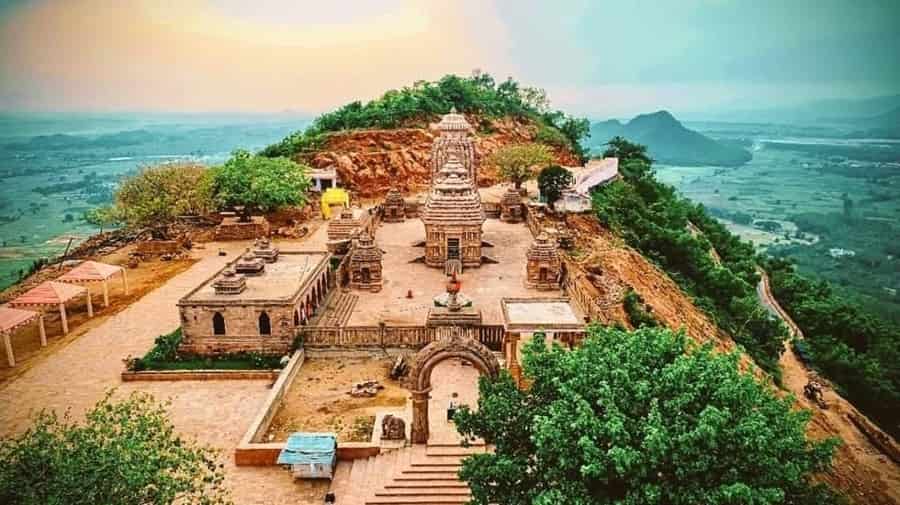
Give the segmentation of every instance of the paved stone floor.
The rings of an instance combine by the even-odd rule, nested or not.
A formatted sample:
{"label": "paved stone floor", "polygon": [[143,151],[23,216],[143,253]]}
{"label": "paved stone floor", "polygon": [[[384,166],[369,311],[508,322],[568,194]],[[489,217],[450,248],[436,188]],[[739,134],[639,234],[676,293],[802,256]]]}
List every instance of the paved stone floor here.
{"label": "paved stone floor", "polygon": [[289,474],[276,468],[237,468],[232,463],[232,452],[268,393],[268,381],[162,382],[122,383],[119,376],[125,357],[142,355],[149,349],[156,336],[174,330],[180,323],[175,301],[212,274],[247,246],[241,242],[222,245],[230,253],[225,258],[214,255],[221,245],[210,244],[204,249],[195,253],[203,257],[198,263],[105,322],[51,355],[0,389],[0,435],[7,436],[21,432],[28,426],[32,412],[47,408],[61,413],[68,409],[76,419],[103,397],[106,391],[116,387],[117,396],[136,390],[151,392],[157,399],[171,399],[170,417],[179,431],[221,450],[226,467],[228,485],[233,488],[235,503],[243,504],[321,503],[321,495],[328,486],[293,483]]}
{"label": "paved stone floor", "polygon": [[448,359],[436,365],[432,372],[432,387],[431,398],[429,402],[429,444],[452,444],[459,443],[460,437],[453,423],[447,421],[447,409],[453,393],[457,393],[454,403],[467,405],[473,408],[477,407],[478,395],[478,384],[479,372],[475,367],[460,359]]}
{"label": "paved stone floor", "polygon": [[[384,251],[383,268],[384,285],[380,293],[357,292],[359,299],[348,325],[372,325],[382,321],[392,324],[420,325],[425,323],[428,309],[433,306],[432,297],[445,291],[446,277],[440,269],[430,268],[421,263],[410,263],[413,259],[424,254],[424,247],[410,247],[415,242],[424,239],[424,227],[419,219],[408,219],[401,223],[383,223],[376,233],[376,243]],[[499,264],[485,264],[478,268],[466,268],[461,276],[462,293],[472,299],[475,306],[482,309],[485,324],[502,324],[500,299],[504,297],[529,297],[558,296],[559,292],[543,292],[524,287],[526,253],[533,239],[525,223],[511,224],[488,218],[484,225],[484,240],[492,243],[495,247],[483,248],[484,254],[497,259]],[[407,290],[413,290],[413,299],[406,298]]]}

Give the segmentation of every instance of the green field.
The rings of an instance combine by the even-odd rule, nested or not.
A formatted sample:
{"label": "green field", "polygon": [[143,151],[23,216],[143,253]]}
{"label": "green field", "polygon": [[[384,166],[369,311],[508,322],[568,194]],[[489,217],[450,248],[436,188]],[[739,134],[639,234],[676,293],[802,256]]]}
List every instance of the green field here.
{"label": "green field", "polygon": [[[834,283],[849,297],[858,297],[860,301],[884,317],[896,320],[900,318],[900,164],[873,160],[873,156],[865,155],[875,150],[877,159],[900,159],[900,144],[892,143],[880,144],[864,142],[820,146],[828,140],[780,144],[754,141],[754,159],[745,166],[734,168],[657,166],[658,179],[674,186],[687,197],[703,204],[733,231],[775,256],[788,256],[797,263],[802,272],[822,277]],[[848,155],[868,160],[852,159]]]}

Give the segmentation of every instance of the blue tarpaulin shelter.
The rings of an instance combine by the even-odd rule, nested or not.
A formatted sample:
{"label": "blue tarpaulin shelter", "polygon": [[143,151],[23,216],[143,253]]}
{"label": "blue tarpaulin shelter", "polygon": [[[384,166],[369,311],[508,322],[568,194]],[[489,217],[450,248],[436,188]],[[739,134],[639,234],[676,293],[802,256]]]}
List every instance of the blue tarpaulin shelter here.
{"label": "blue tarpaulin shelter", "polygon": [[294,473],[295,478],[331,478],[336,461],[336,452],[337,446],[336,435],[332,433],[309,433],[297,432],[290,435],[277,460],[278,465],[290,465]]}

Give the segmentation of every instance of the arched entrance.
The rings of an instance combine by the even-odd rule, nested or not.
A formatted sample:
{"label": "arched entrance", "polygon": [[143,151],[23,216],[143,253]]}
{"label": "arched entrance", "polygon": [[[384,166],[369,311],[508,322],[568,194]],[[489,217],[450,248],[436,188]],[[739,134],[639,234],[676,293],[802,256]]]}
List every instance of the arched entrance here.
{"label": "arched entrance", "polygon": [[481,343],[471,338],[458,336],[434,341],[422,349],[416,356],[415,364],[410,374],[412,390],[413,415],[411,433],[412,442],[419,444],[427,443],[429,436],[428,406],[432,372],[436,365],[447,359],[458,358],[467,361],[473,365],[481,374],[496,378],[500,371],[500,364],[491,351]]}

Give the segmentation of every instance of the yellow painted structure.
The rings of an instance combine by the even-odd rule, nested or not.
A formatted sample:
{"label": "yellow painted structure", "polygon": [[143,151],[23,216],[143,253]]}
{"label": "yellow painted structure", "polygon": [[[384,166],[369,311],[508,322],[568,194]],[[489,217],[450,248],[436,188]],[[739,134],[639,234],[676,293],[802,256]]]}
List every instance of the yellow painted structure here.
{"label": "yellow painted structure", "polygon": [[332,215],[332,206],[336,205],[340,205],[343,207],[349,207],[350,199],[349,194],[344,189],[331,187],[325,190],[321,197],[321,208],[323,219],[330,219]]}

